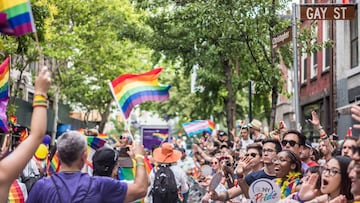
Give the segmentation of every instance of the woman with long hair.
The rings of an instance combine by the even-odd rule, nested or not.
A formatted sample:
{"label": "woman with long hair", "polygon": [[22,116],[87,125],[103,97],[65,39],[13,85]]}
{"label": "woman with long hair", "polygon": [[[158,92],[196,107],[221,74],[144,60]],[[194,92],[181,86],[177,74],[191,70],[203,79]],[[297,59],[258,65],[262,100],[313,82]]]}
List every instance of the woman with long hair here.
{"label": "woman with long hair", "polygon": [[298,196],[301,201],[311,200],[307,202],[310,203],[333,202],[345,202],[353,200],[353,196],[350,191],[351,187],[351,181],[347,173],[347,169],[350,163],[351,159],[345,156],[335,156],[328,161],[322,171],[321,176],[321,185],[320,190],[323,195],[321,196],[317,196],[318,189],[317,191],[315,184],[318,178],[318,174],[312,174],[308,181],[306,181],[299,191]]}

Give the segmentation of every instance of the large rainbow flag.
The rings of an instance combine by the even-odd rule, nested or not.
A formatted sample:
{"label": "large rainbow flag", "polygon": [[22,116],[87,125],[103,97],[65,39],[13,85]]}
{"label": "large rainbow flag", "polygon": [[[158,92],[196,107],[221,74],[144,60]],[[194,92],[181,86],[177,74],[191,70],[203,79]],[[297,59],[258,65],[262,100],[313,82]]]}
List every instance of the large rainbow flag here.
{"label": "large rainbow flag", "polygon": [[182,125],[184,129],[189,136],[192,136],[201,133],[206,132],[211,134],[213,130],[215,127],[215,123],[210,120],[194,120],[194,121],[183,123]]}
{"label": "large rainbow flag", "polygon": [[[0,0],[0,12],[2,16],[6,15],[6,22],[1,22],[0,32],[2,32],[9,35],[16,36],[20,36],[30,32],[35,32],[36,30],[32,13],[30,1],[28,0]],[[1,21],[4,21],[3,17]]]}
{"label": "large rainbow flag", "polygon": [[158,77],[163,68],[157,68],[152,70],[145,73],[139,74],[125,74],[121,75],[110,83],[110,88],[114,97],[117,102],[119,107],[123,113],[125,120],[129,117],[132,109],[137,105],[147,101],[164,101],[168,100],[169,96],[169,89],[172,87],[169,85],[160,85],[158,81]]}
{"label": "large rainbow flag", "polygon": [[8,133],[8,129],[6,112],[7,106],[9,99],[9,82],[10,62],[10,57],[7,57],[4,62],[0,65],[0,130],[4,133]]}

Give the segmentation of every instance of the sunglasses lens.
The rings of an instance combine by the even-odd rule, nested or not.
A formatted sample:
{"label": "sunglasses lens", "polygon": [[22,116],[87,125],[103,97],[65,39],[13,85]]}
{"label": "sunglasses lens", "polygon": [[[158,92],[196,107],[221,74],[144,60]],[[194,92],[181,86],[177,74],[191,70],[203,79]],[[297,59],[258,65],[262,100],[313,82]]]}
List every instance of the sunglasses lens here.
{"label": "sunglasses lens", "polygon": [[296,142],[291,140],[292,141],[289,141],[290,146],[293,146],[291,147],[295,146]]}
{"label": "sunglasses lens", "polygon": [[255,153],[251,153],[251,155],[254,159],[255,158],[257,154]]}

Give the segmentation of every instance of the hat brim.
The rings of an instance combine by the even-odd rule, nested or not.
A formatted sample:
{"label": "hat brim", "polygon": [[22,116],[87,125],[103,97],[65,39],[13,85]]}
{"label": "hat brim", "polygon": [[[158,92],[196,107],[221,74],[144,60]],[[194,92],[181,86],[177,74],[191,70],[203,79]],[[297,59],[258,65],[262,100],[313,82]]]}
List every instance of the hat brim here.
{"label": "hat brim", "polygon": [[179,150],[173,150],[173,153],[169,156],[167,156],[161,153],[161,147],[159,147],[155,149],[153,153],[153,158],[156,162],[161,163],[174,163],[178,161],[181,158],[182,154]]}

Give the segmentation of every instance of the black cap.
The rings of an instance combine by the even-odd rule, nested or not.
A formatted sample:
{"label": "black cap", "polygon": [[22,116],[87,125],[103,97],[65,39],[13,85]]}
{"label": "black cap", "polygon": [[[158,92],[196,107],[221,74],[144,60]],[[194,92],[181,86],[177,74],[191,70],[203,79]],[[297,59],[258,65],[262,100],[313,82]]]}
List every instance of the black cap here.
{"label": "black cap", "polygon": [[93,161],[93,174],[99,176],[108,176],[110,177],[112,173],[112,171],[114,167],[117,162],[118,158],[117,152],[116,151],[112,149],[107,147],[103,147],[103,148],[98,149],[95,153],[92,159]]}
{"label": "black cap", "polygon": [[305,145],[305,147],[310,148],[312,148],[312,145],[310,141],[308,140],[306,140]]}

